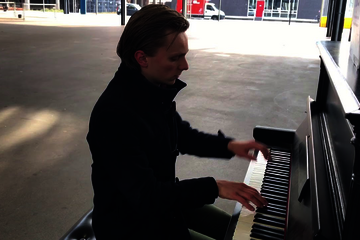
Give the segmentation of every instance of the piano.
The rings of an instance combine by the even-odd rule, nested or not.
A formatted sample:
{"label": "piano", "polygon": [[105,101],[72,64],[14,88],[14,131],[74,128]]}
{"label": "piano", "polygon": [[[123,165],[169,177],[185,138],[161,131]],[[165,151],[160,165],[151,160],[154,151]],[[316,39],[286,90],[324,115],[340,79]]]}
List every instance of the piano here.
{"label": "piano", "polygon": [[303,100],[307,102],[306,117],[297,129],[286,129],[258,126],[254,128],[253,135],[256,140],[265,144],[269,147],[272,160],[266,161],[260,153],[257,160],[250,163],[244,182],[258,189],[269,202],[269,206],[265,208],[258,208],[253,212],[243,208],[241,204],[237,203],[224,240],[266,239],[277,240],[307,240],[311,239],[332,240],[349,240],[360,239],[360,143],[356,136],[360,126],[360,90],[359,73],[349,57],[350,42],[336,42],[324,41],[317,43],[320,53],[320,73],[316,99],[308,98]]}

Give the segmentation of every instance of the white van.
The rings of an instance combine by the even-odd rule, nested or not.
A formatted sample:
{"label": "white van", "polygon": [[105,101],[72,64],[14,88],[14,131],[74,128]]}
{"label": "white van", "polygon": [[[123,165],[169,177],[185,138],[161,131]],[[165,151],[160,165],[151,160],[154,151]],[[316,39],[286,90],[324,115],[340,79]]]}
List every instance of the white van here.
{"label": "white van", "polygon": [[[219,13],[219,9],[216,8],[214,3],[205,3],[205,7],[204,18],[209,18],[214,20],[218,20]],[[220,18],[221,20],[225,18],[225,13],[222,11],[220,11]]]}

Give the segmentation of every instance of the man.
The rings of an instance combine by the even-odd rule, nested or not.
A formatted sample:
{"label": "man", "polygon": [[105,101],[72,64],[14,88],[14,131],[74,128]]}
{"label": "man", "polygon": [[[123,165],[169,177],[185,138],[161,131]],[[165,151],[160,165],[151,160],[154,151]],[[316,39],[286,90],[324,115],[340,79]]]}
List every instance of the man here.
{"label": "man", "polygon": [[189,26],[188,21],[177,12],[163,5],[151,5],[144,7],[130,18],[119,41],[117,52],[122,61],[118,71],[96,104],[92,113],[87,138],[93,159],[92,172],[92,180],[94,191],[93,227],[97,240],[108,239],[194,239],[223,239],[230,216],[211,205],[217,197],[239,201],[251,210],[255,210],[249,203],[251,202],[260,208],[268,203],[256,190],[242,183],[230,182],[209,177],[179,181],[175,176],[175,163],[178,154],[190,154],[202,157],[225,158],[229,159],[235,155],[252,159],[248,152],[252,149],[261,150],[266,158],[268,154],[266,147],[254,141],[242,142],[225,137],[220,131],[218,135],[206,134],[190,127],[189,123],[183,120],[177,112],[174,100],[177,93],[187,85],[178,79],[182,72],[189,67],[185,57],[188,51],[188,40],[185,32]]}

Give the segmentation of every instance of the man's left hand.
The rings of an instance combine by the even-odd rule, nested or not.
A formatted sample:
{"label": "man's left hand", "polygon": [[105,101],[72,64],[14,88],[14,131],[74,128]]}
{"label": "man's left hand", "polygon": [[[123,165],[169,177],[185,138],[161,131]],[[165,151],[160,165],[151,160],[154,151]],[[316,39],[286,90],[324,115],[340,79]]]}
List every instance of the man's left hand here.
{"label": "man's left hand", "polygon": [[259,143],[254,140],[246,141],[239,141],[233,140],[228,143],[228,149],[233,152],[236,156],[246,158],[250,160],[256,160],[256,156],[249,154],[250,149],[251,150],[258,150],[262,152],[263,154],[265,159],[268,159],[270,155],[269,152],[268,148],[264,145]]}

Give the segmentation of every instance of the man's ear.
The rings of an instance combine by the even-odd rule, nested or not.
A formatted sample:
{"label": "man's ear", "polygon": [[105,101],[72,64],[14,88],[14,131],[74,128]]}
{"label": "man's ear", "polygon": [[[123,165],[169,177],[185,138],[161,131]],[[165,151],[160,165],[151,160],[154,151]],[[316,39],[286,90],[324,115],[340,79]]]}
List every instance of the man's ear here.
{"label": "man's ear", "polygon": [[145,69],[148,65],[148,64],[147,60],[146,55],[142,50],[139,50],[135,52],[134,56],[136,60],[140,66],[141,67],[145,67]]}

